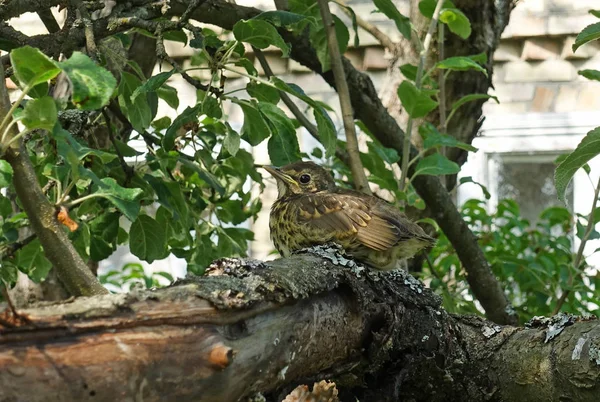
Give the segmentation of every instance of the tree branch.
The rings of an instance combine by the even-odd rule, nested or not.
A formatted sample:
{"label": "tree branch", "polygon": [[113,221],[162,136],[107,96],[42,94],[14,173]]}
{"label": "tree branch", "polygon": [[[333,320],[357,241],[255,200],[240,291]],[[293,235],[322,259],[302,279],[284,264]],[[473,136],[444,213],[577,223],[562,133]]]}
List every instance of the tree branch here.
{"label": "tree branch", "polygon": [[[8,147],[4,156],[13,168],[13,183],[18,197],[29,219],[31,227],[39,239],[44,249],[45,255],[57,271],[60,279],[71,294],[75,296],[84,296],[104,294],[109,293],[91,272],[77,252],[66,234],[64,229],[57,221],[55,207],[50,204],[38,182],[36,173],[21,138]],[[11,105],[5,83],[4,70],[0,65],[0,116],[4,117],[9,112]],[[17,135],[16,128],[14,125],[9,134],[7,140]]]}
{"label": "tree branch", "polygon": [[33,402],[46,401],[49,394],[62,401],[100,400],[133,400],[156,401],[168,399],[219,402],[237,401],[261,391],[268,401],[280,401],[294,385],[328,379],[336,382],[343,399],[376,402],[406,400],[438,402],[528,401],[554,401],[559,394],[564,400],[596,401],[600,378],[600,368],[594,359],[600,337],[599,321],[583,321],[564,315],[532,322],[530,329],[498,326],[479,318],[451,316],[440,308],[440,298],[402,270],[384,273],[338,265],[339,257],[322,248],[311,253],[264,263],[253,260],[223,259],[212,264],[207,276],[186,280],[178,286],[123,295],[108,295],[17,311],[26,320],[17,327],[0,329],[0,381],[4,398]]}
{"label": "tree branch", "polygon": [[326,29],[330,63],[335,79],[341,108],[346,138],[346,146],[350,163],[350,167],[354,181],[354,187],[361,192],[368,194],[372,194],[360,157],[357,136],[354,121],[354,115],[347,83],[338,42],[335,29],[335,25],[330,12],[328,0],[317,0],[319,5],[322,19]]}

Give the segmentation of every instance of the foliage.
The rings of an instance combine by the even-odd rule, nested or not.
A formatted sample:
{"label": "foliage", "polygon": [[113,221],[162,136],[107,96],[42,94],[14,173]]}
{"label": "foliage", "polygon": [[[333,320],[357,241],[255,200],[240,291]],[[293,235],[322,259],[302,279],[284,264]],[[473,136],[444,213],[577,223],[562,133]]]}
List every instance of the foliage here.
{"label": "foliage", "polygon": [[[323,72],[331,68],[326,33],[316,0],[289,0],[289,11],[269,11],[234,24],[231,33],[221,34],[180,21],[160,20],[137,26],[135,17],[127,20],[122,31],[98,41],[98,52],[93,59],[78,51],[60,62],[29,46],[0,48],[11,51],[12,80],[21,90],[21,96],[0,123],[0,152],[23,140],[40,184],[55,207],[68,208],[73,224],[68,225],[73,245],[85,261],[103,261],[123,244],[142,261],[151,262],[173,255],[186,260],[188,271],[199,275],[216,257],[245,256],[254,234],[245,227],[263,207],[255,194],[265,186],[250,149],[265,143],[270,161],[279,165],[310,157],[331,168],[342,186],[341,178],[352,178],[351,171],[337,156],[346,146],[339,138],[328,106],[306,95],[302,89],[277,77],[260,76],[246,48],[278,48],[285,58],[293,51],[286,39],[290,35],[307,35]],[[560,292],[570,288],[574,293],[563,306],[577,311],[586,308],[597,280],[573,281],[584,274],[585,264],[573,264],[571,217],[562,208],[545,211],[535,229],[521,219],[515,202],[503,201],[495,214],[488,214],[481,201],[472,200],[462,209],[494,269],[524,317],[550,313]],[[409,120],[408,138],[415,118],[424,120],[415,128],[424,141],[418,155],[403,160],[403,178],[391,167],[401,161],[397,151],[384,147],[360,121],[356,123],[369,138],[360,157],[371,183],[397,205],[425,209],[425,204],[411,184],[417,176],[455,174],[461,169],[441,151],[448,146],[475,153],[474,146],[458,141],[445,127],[465,103],[497,98],[486,94],[468,94],[449,105],[447,121],[437,126],[429,122],[432,113],[445,107],[437,79],[469,72],[488,76],[488,59],[483,53],[400,67],[405,78],[397,92]],[[43,280],[51,265],[30,229],[12,184],[15,172],[7,161],[0,158],[0,212],[1,279],[12,284],[18,269],[37,281]],[[464,272],[444,235],[431,253],[434,265],[422,275],[443,296],[448,310],[459,312],[477,312],[476,306],[464,281]],[[134,59],[123,59],[135,35],[141,32],[162,41],[175,38],[189,44],[195,52],[186,70],[173,61],[171,69],[146,78]],[[421,0],[418,7],[424,17],[466,40],[473,30],[467,17],[450,1]],[[114,290],[127,289],[135,282],[151,288],[171,279],[166,273],[146,274],[140,264],[129,264],[99,277]],[[307,114],[318,130],[319,143],[313,150],[305,150],[298,138],[299,121],[281,108],[282,93],[305,105]],[[417,44],[423,60],[427,54],[425,32],[414,32],[414,27],[390,0],[375,0],[372,6],[391,20],[402,35]],[[597,153],[593,131],[557,169],[559,195],[576,170]],[[169,85],[173,78],[183,76],[196,87],[196,97],[191,103]],[[342,19],[334,15],[335,30],[342,54],[347,48],[352,34]],[[585,29],[574,44],[578,47],[598,37],[596,24]],[[232,87],[225,74],[245,77],[245,87]],[[231,109],[244,115],[241,128],[230,121]],[[584,219],[577,216],[583,241],[597,234],[583,230]],[[597,80],[600,72],[586,69],[579,74]],[[347,6],[350,16],[357,46],[356,16]],[[169,61],[168,54],[159,54],[164,61]],[[11,129],[17,127],[21,130],[13,136]]]}
{"label": "foliage", "polygon": [[[197,29],[185,24],[148,33],[163,39],[178,39],[186,30],[193,38],[188,44],[196,50],[189,73],[209,71],[209,85],[198,85],[196,101],[172,118],[159,113],[159,102],[165,102],[160,109],[176,108],[184,102],[167,83],[182,72],[178,66],[147,78],[133,59],[121,64],[111,62],[112,53],[103,54],[99,64],[83,53],[74,52],[68,60],[56,62],[37,49],[27,46],[12,50],[10,54],[14,74],[12,80],[20,86],[22,95],[0,126],[2,150],[24,137],[40,184],[55,205],[69,208],[73,243],[84,260],[100,261],[109,257],[119,244],[128,244],[131,252],[143,261],[151,262],[173,255],[187,260],[188,271],[199,274],[216,257],[245,255],[253,233],[243,227],[243,223],[256,216],[262,206],[259,200],[251,195],[252,181],[261,189],[264,185],[249,149],[266,141],[270,160],[280,166],[304,158],[297,136],[297,123],[280,108],[280,91],[305,102],[312,111],[322,146],[311,151],[313,156],[329,164],[340,174],[351,174],[334,155],[337,147],[344,147],[344,142],[337,140],[337,131],[325,105],[308,97],[301,88],[275,77],[261,78],[244,51],[244,43],[261,49],[276,45],[286,58],[291,50],[277,29],[297,35],[308,29],[311,43],[324,70],[330,68],[326,35],[316,1],[290,1],[290,11],[270,11],[236,23],[232,31],[234,39],[228,40],[208,29]],[[400,159],[396,152],[385,148],[372,136],[367,149],[379,158],[360,155],[374,183],[400,200],[422,209],[425,205],[410,186],[404,193],[390,167]],[[456,173],[459,166],[435,151],[444,145],[474,149],[431,127],[427,131],[426,151],[434,154],[415,162],[415,175]],[[423,117],[438,105],[436,84],[422,88],[407,80],[399,92],[406,109],[415,117]],[[1,247],[9,252],[18,241],[17,230],[28,227],[27,217],[3,195]],[[432,67],[427,76],[441,69],[458,72],[472,69],[485,72],[477,58],[451,58]],[[390,1],[376,1],[375,6],[395,23],[404,36],[411,37],[411,23]],[[37,241],[15,253],[7,252],[4,265],[32,273],[32,260],[18,257],[31,248],[42,251]],[[226,71],[235,71],[249,79],[243,96],[238,96],[237,90],[229,91],[223,76]],[[139,28],[133,28],[101,42],[125,51]],[[346,26],[339,17],[333,16],[341,52],[347,48],[350,35]],[[242,110],[244,122],[239,131],[229,122],[225,101]],[[2,160],[0,182],[12,194],[12,168]],[[73,118],[83,120],[86,130],[77,132],[70,129]],[[34,278],[41,281],[49,266],[42,262]],[[452,3],[446,2],[444,12],[460,15]],[[14,270],[5,269],[3,277],[10,283],[14,280]],[[8,132],[19,122],[24,128],[14,137]],[[52,86],[66,86],[69,90],[49,92]],[[133,146],[141,140],[147,145],[145,151]],[[131,221],[130,229],[125,231],[122,218]],[[445,24],[457,25],[453,18],[445,18]]]}
{"label": "foliage", "polygon": [[[592,273],[585,261],[576,269],[573,264],[576,255],[573,238],[582,236],[583,230],[574,231],[574,227],[582,227],[586,222],[583,216],[574,217],[566,208],[552,207],[543,211],[535,225],[520,216],[519,206],[512,199],[501,200],[495,212],[488,212],[485,201],[471,198],[462,207],[461,212],[476,236],[495,274],[499,279],[523,322],[537,315],[547,316],[552,315],[559,297],[564,289],[570,288],[575,297],[570,297],[563,307],[564,311],[600,313],[596,291],[600,285],[600,275]],[[465,272],[446,237],[441,235],[435,248],[430,252],[431,266],[425,266],[421,276],[429,282],[429,286],[442,296],[445,309],[457,313],[478,313],[478,307],[465,280]],[[569,278],[579,275],[581,279],[568,286]],[[593,231],[592,238],[600,238],[600,233]]]}
{"label": "foliage", "polygon": [[141,264],[137,263],[128,263],[119,269],[115,270],[110,270],[104,274],[99,275],[99,281],[113,291],[118,292],[126,292],[135,287],[140,287],[143,289],[148,289],[165,286],[173,282],[173,276],[167,272],[160,271],[147,274]]}

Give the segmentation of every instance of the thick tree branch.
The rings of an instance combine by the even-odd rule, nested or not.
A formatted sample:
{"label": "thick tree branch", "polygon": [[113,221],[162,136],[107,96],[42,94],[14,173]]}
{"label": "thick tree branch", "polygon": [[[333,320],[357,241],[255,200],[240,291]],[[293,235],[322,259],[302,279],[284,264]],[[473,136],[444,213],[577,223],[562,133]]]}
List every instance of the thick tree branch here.
{"label": "thick tree branch", "polygon": [[453,317],[440,308],[440,300],[415,279],[400,271],[383,273],[337,264],[344,260],[322,248],[315,251],[326,259],[311,253],[265,263],[249,260],[224,259],[213,264],[208,276],[184,281],[180,286],[125,295],[108,295],[18,311],[27,321],[15,328],[5,328],[0,331],[0,382],[4,399],[45,401],[50,393],[56,401],[78,401],[92,399],[99,401],[132,400],[157,401],[167,399],[228,402],[262,392],[268,401],[279,401],[294,385],[324,379],[336,381],[342,400],[391,401],[555,401],[561,400],[596,401],[600,378],[600,365],[596,362],[600,337],[600,326],[597,321],[577,322],[576,318],[563,315],[553,321],[537,320],[531,329],[498,326],[477,317]]}
{"label": "thick tree branch", "polygon": [[[22,139],[20,139],[7,148],[4,157],[10,164],[13,169],[13,183],[18,197],[29,219],[31,227],[39,239],[44,249],[45,255],[57,271],[60,279],[71,294],[77,296],[84,296],[104,294],[109,293],[99,282],[76,251],[61,225],[56,218],[56,208],[51,205],[39,184],[36,174]],[[0,116],[4,117],[9,112],[11,105],[5,84],[4,71],[0,65]],[[17,135],[15,125],[9,134],[9,138]]]}

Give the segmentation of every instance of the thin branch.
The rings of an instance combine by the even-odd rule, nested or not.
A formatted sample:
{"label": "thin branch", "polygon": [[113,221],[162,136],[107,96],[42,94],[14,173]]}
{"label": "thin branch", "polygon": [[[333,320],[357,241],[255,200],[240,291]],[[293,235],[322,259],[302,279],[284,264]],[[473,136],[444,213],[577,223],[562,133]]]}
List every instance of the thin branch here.
{"label": "thin branch", "polygon": [[[600,192],[600,176],[596,185],[591,210],[587,218],[587,225],[579,246],[574,262],[573,270],[579,271],[579,268],[583,259],[583,253],[587,242],[595,226],[594,215]],[[565,289],[557,301],[553,314],[557,314],[558,313],[568,297],[571,291],[572,285],[573,287],[574,277],[570,270],[567,286],[567,289]],[[579,273],[576,277],[580,277]]]}
{"label": "thin branch", "polygon": [[16,252],[30,243],[38,236],[34,234],[20,241],[11,244],[6,246],[4,252],[0,256],[0,261],[1,261],[7,258],[13,257]]}
{"label": "thin branch", "polygon": [[[322,141],[317,128],[298,107],[290,97],[288,94],[280,90],[279,93],[282,100],[289,110],[311,135],[315,139],[321,143]],[[273,72],[264,55],[264,54],[260,49],[253,47],[254,52],[265,73],[266,77],[270,77],[274,76]],[[349,160],[348,153],[344,150],[336,146],[336,156],[346,164],[349,165]]]}
{"label": "thin branch", "polygon": [[336,1],[345,7],[341,7],[346,14],[350,17],[356,19],[357,25],[373,36],[382,46],[390,50],[394,49],[396,47],[396,43],[387,35],[376,26],[358,15],[354,14],[354,15],[349,11],[347,7],[349,7],[344,0]]}
{"label": "thin branch", "polygon": [[122,169],[125,174],[125,184],[127,184],[132,177],[134,173],[134,168],[127,164],[122,154],[117,145],[115,135],[114,137],[113,128],[109,117],[106,109],[102,109],[102,113],[106,123],[109,136],[110,140],[114,147]]}
{"label": "thin branch", "polygon": [[[422,83],[423,71],[434,31],[437,25],[440,11],[441,11],[444,0],[438,0],[421,50],[415,83],[417,89],[421,89]],[[411,141],[413,122],[413,118],[409,116],[407,124],[407,128],[404,140],[402,162],[401,173],[401,177],[399,185],[399,190],[404,192],[408,170],[408,166],[410,155]]]}
{"label": "thin branch", "polygon": [[327,31],[327,37],[330,61],[336,84],[341,107],[351,171],[354,179],[354,185],[357,190],[368,194],[372,194],[365,173],[362,163],[360,159],[360,155],[354,121],[354,116],[350,96],[336,34],[335,27],[331,14],[327,0],[318,0],[323,23]]}
{"label": "thin branch", "polygon": [[38,15],[40,19],[50,34],[60,31],[60,27],[58,24],[51,11],[52,10],[48,8],[37,12]]}
{"label": "thin branch", "polygon": [[[440,127],[441,132],[445,133],[447,129],[446,112],[446,100],[445,81],[446,75],[440,72],[438,75],[439,99]],[[438,23],[438,61],[442,61],[445,57],[445,50],[444,46],[445,38],[445,28],[443,23]]]}
{"label": "thin branch", "polygon": [[86,48],[88,53],[92,58],[96,59],[98,56],[98,49],[96,43],[91,17],[86,7],[81,0],[70,0],[76,8],[80,15],[84,25],[84,29],[86,44]]}

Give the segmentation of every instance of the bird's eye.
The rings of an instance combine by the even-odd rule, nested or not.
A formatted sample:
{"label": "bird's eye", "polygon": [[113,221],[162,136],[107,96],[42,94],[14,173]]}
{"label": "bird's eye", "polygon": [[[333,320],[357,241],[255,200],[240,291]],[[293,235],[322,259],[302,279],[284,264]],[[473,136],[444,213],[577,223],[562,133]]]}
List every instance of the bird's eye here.
{"label": "bird's eye", "polygon": [[300,183],[305,184],[309,183],[311,179],[311,176],[307,174],[302,174],[299,179]]}

